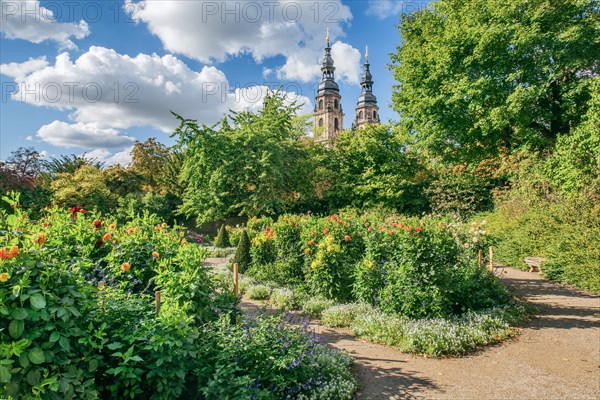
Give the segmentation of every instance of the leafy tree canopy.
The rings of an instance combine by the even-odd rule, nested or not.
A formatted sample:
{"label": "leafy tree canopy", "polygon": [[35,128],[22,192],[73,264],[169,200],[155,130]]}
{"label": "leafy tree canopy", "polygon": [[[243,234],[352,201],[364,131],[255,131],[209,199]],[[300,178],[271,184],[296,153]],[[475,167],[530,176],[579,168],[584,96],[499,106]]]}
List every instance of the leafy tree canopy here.
{"label": "leafy tree canopy", "polygon": [[186,150],[181,177],[187,182],[182,209],[188,216],[196,216],[199,222],[214,220],[232,215],[244,215],[248,216],[280,213],[288,209],[301,199],[310,184],[307,150],[298,139],[301,135],[293,117],[299,107],[295,103],[289,104],[282,95],[277,93],[266,99],[263,109],[258,112],[233,112],[216,126],[198,125],[196,121],[175,116],[182,122],[173,135],[179,135],[179,145]]}
{"label": "leafy tree canopy", "polygon": [[567,132],[579,123],[589,97],[591,80],[600,73],[600,25],[598,17],[599,4],[597,0],[440,0],[424,10],[403,16],[399,27],[403,42],[392,57],[392,67],[397,82],[392,104],[405,125],[418,136],[420,142],[435,154],[452,159],[459,158],[473,160],[496,154],[503,149],[511,151],[516,148],[541,148],[552,145],[558,136]]}

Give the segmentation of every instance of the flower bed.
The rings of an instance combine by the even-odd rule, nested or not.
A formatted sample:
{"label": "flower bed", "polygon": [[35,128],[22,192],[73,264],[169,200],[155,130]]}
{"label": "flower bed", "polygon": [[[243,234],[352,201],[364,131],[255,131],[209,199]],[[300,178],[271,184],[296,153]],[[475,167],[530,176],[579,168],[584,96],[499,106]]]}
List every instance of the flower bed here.
{"label": "flower bed", "polygon": [[278,399],[289,395],[321,398],[348,399],[354,390],[355,382],[349,371],[349,358],[312,342],[307,333],[295,328],[271,329],[280,322],[265,319],[239,326],[232,325],[234,299],[202,264],[207,250],[189,243],[185,230],[160,223],[155,216],[145,215],[123,225],[117,225],[112,218],[94,215],[79,207],[68,210],[48,207],[39,221],[30,221],[15,197],[4,197],[12,206],[14,214],[1,214],[0,225],[0,398],[97,399],[119,398],[166,399],[253,398]]}

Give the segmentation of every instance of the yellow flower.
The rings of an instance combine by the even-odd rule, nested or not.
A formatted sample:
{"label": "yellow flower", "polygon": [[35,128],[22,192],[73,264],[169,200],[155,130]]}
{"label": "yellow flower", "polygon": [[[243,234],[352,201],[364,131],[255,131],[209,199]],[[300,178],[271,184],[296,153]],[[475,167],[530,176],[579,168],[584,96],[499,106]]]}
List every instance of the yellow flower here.
{"label": "yellow flower", "polygon": [[114,230],[116,227],[117,226],[116,223],[113,223],[109,225],[109,229],[112,230]]}
{"label": "yellow flower", "polygon": [[163,222],[161,226],[163,228],[167,228],[167,226],[168,226],[166,222]]}
{"label": "yellow flower", "polygon": [[188,244],[187,240],[183,239],[181,242],[181,245],[187,245]]}
{"label": "yellow flower", "polygon": [[10,277],[11,276],[7,273],[0,273],[0,282],[6,282]]}

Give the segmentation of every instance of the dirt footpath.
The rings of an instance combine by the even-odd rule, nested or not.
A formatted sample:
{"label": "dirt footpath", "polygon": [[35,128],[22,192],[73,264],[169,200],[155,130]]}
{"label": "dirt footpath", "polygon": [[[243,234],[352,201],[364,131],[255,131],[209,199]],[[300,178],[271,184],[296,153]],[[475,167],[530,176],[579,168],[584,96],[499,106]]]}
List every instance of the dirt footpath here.
{"label": "dirt footpath", "polygon": [[[497,272],[512,291],[540,308],[540,315],[526,324],[516,338],[495,346],[488,347],[477,353],[461,358],[429,359],[400,352],[388,347],[371,343],[354,338],[346,331],[328,329],[316,324],[311,326],[320,336],[322,342],[347,351],[354,357],[357,373],[361,388],[357,394],[357,399],[577,399],[600,399],[600,297],[569,287],[548,282],[540,278],[538,273],[523,272],[510,268],[497,268]],[[251,313],[255,313],[262,304],[251,301],[244,301],[243,306]]]}

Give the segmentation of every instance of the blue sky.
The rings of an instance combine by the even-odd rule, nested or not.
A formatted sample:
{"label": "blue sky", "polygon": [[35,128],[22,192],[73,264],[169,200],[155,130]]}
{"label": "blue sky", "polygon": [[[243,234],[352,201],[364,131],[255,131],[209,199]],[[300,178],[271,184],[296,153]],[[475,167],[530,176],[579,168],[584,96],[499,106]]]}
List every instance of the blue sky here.
{"label": "blue sky", "polygon": [[68,1],[0,0],[2,8],[0,43],[0,82],[2,89],[0,116],[0,159],[5,159],[19,146],[33,146],[47,156],[88,153],[108,163],[128,163],[130,149],[135,140],[157,137],[163,143],[172,144],[169,134],[176,125],[169,110],[204,123],[215,123],[229,110],[259,109],[267,87],[280,87],[305,103],[304,111],[309,113],[314,104],[314,88],[320,78],[319,63],[322,58],[326,32],[329,28],[345,114],[344,127],[351,127],[354,106],[360,93],[359,81],[366,44],[383,121],[398,119],[390,107],[393,78],[388,68],[389,56],[401,40],[396,27],[400,14],[426,6],[424,1],[364,0],[195,1],[191,0],[161,1],[128,0]]}

